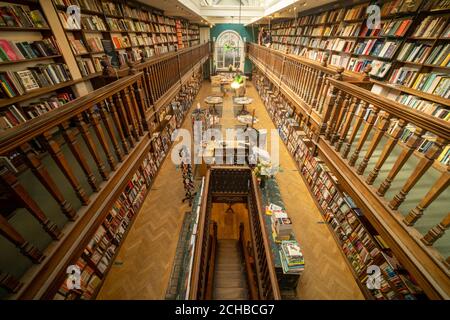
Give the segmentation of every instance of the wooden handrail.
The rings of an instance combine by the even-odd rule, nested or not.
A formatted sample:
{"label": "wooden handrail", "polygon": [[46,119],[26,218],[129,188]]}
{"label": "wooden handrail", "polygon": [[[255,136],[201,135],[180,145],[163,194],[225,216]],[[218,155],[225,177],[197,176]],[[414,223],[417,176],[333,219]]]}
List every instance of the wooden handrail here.
{"label": "wooden handrail", "polygon": [[410,108],[404,105],[362,88],[350,83],[333,79],[329,79],[330,83],[336,88],[350,94],[355,97],[375,106],[381,108],[379,109],[389,112],[394,117],[405,120],[426,130],[438,136],[450,138],[450,123],[442,119],[428,115],[422,112]]}
{"label": "wooden handrail", "polygon": [[135,75],[125,77],[117,81],[111,83],[85,96],[81,97],[66,104],[61,108],[56,109],[50,112],[30,120],[4,132],[0,132],[0,156],[16,148],[25,142],[41,134],[51,128],[56,126],[60,123],[65,121],[85,110],[91,107],[95,104],[105,99],[106,97],[118,92],[123,89],[123,87],[136,83],[139,78],[142,77],[142,72]]}
{"label": "wooden handrail", "polygon": [[243,254],[245,264],[246,272],[247,283],[249,290],[250,296],[250,300],[258,300],[257,286],[255,284],[255,276],[250,259],[250,255],[247,248],[245,241],[244,232],[244,227],[243,223],[241,223],[239,229],[239,242],[241,246],[242,256]]}
{"label": "wooden handrail", "polygon": [[270,276],[270,281],[273,292],[273,300],[281,300],[281,294],[279,289],[277,277],[275,271],[275,265],[272,258],[272,254],[270,249],[269,236],[267,233],[263,216],[263,211],[261,203],[261,196],[258,183],[255,175],[252,171],[251,175],[253,192],[255,193],[257,211],[259,222],[261,227],[260,230],[262,234],[262,238],[264,243],[265,258],[267,259],[269,278]]}
{"label": "wooden handrail", "polygon": [[205,222],[207,214],[208,206],[208,199],[210,190],[210,186],[211,172],[209,169],[206,174],[205,181],[201,203],[200,213],[198,219],[196,239],[195,246],[192,271],[191,276],[191,282],[189,298],[191,300],[197,300],[198,291],[199,289],[200,273],[202,258],[202,244],[206,228]]}

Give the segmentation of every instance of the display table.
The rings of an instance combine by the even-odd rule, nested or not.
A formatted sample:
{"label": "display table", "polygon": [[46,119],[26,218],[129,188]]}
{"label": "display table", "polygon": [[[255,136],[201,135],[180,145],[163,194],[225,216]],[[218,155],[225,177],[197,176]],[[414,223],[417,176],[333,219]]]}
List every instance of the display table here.
{"label": "display table", "polygon": [[204,102],[211,106],[212,104],[212,109],[210,113],[214,115],[218,115],[218,113],[215,107],[216,107],[217,104],[221,104],[223,103],[223,99],[221,97],[213,96],[209,96],[205,98]]}
{"label": "display table", "polygon": [[234,99],[234,103],[240,105],[242,105],[242,108],[238,115],[245,115],[249,113],[246,109],[246,105],[248,105],[252,103],[253,101],[253,99],[249,97],[238,97]]}
{"label": "display table", "polygon": [[[295,290],[298,284],[300,274],[294,274],[284,273],[279,252],[281,249],[281,244],[275,242],[272,231],[272,221],[271,216],[263,213],[266,231],[268,235],[272,257],[274,264],[279,286],[281,290]],[[285,207],[276,180],[273,178],[266,181],[264,188],[260,188],[262,199],[263,210],[271,203],[279,206],[285,210]],[[291,234],[291,240],[296,240],[295,235]]]}

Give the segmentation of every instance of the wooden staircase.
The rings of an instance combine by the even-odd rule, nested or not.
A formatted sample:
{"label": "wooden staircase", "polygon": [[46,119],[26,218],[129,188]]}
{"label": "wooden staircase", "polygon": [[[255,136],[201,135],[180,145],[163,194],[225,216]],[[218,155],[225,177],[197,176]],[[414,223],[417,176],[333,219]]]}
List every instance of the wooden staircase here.
{"label": "wooden staircase", "polygon": [[213,299],[218,300],[245,300],[249,299],[248,294],[248,290],[245,271],[245,265],[240,250],[238,240],[218,240],[218,244],[214,280],[214,284]]}

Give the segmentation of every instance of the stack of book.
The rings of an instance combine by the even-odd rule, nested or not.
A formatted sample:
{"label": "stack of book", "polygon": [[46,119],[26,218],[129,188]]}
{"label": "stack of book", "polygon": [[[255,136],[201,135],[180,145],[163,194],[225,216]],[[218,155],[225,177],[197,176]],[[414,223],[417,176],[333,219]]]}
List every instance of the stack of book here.
{"label": "stack of book", "polygon": [[39,64],[33,67],[29,67],[27,70],[0,72],[0,97],[6,98],[11,98],[19,95],[23,95],[29,92],[37,89],[54,85],[71,80],[71,77],[67,65],[60,63],[55,63],[51,64]]}
{"label": "stack of book", "polygon": [[55,40],[52,36],[51,38],[44,39],[39,41],[26,41],[16,42],[0,39],[0,62],[15,61],[38,58],[39,57],[46,57],[50,56],[59,55],[59,49]]}
{"label": "stack of book", "polygon": [[279,252],[282,266],[284,274],[301,274],[305,267],[304,257],[301,251],[300,246],[297,241],[293,240],[286,240],[281,242],[281,249]]}
{"label": "stack of book", "polygon": [[0,4],[0,27],[7,27],[30,28],[47,28],[49,27],[45,19],[42,14],[39,10],[30,10],[28,6],[21,5],[5,4]]}

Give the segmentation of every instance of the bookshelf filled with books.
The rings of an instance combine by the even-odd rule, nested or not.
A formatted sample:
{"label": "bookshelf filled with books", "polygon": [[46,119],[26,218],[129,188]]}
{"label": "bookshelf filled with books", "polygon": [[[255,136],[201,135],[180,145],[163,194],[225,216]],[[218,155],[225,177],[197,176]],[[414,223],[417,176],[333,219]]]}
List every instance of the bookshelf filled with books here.
{"label": "bookshelf filled with books", "polygon": [[75,98],[71,85],[77,83],[73,79],[61,53],[59,45],[44,15],[39,1],[3,1],[0,6],[0,131],[9,129],[65,104]]}
{"label": "bookshelf filled with books", "polygon": [[[426,1],[387,0],[379,2],[369,1],[358,4],[330,8],[325,6],[319,14],[306,14],[296,19],[274,23],[272,29],[273,48],[321,62],[326,58],[329,65],[343,67],[349,72],[361,73],[370,70],[369,75],[376,84],[383,87],[390,97],[398,102],[440,118],[449,120],[448,106],[450,102],[450,80],[448,75],[450,54],[450,26],[449,22],[450,12],[450,3],[444,0]],[[381,19],[379,24],[374,23],[368,14],[367,7],[372,4],[380,4]]]}
{"label": "bookshelf filled with books", "polygon": [[[256,75],[256,87],[284,142],[308,188],[342,252],[357,282],[366,298],[383,300],[398,299],[421,299],[425,297],[421,288],[417,285],[415,280],[398,261],[386,243],[367,220],[363,213],[355,204],[333,173],[317,155],[316,148],[314,142],[316,138],[290,104],[270,81],[261,75]],[[377,286],[372,286],[372,280],[376,281]],[[378,267],[374,272],[373,265]]]}
{"label": "bookshelf filled with books", "polygon": [[[149,58],[156,55],[175,51],[180,48],[175,19],[166,16],[160,11],[135,1],[103,1],[97,0],[91,1],[79,0],[75,1],[59,0],[53,0],[55,7],[58,11],[61,22],[65,29],[74,54],[77,58],[81,72],[85,75],[101,72],[100,60],[104,59],[106,54],[114,68],[125,68],[130,63],[140,62],[144,58]],[[79,26],[73,19],[71,15],[66,12],[71,4],[79,5],[81,17]]]}

